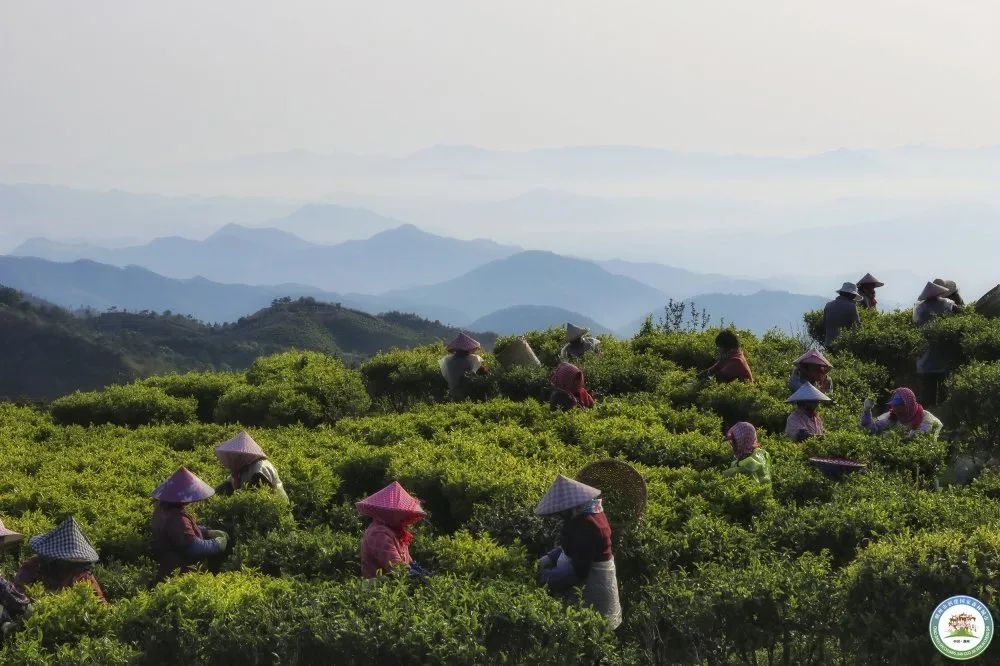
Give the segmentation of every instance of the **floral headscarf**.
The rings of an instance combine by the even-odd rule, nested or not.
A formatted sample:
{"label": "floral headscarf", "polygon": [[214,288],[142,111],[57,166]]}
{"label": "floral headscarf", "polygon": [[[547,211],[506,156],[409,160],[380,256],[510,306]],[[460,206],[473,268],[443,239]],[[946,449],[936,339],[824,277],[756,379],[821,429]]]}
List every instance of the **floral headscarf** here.
{"label": "floral headscarf", "polygon": [[751,424],[747,422],[738,422],[729,429],[726,436],[730,443],[735,457],[740,460],[752,454],[754,450],[760,446],[757,437],[757,433],[755,427]]}
{"label": "floral headscarf", "polygon": [[580,405],[587,408],[593,407],[594,400],[585,387],[583,372],[575,365],[568,363],[561,363],[556,369],[550,379],[550,383],[554,389],[570,396]]}
{"label": "floral headscarf", "polygon": [[895,390],[889,402],[890,410],[893,417],[899,422],[908,425],[912,428],[917,428],[922,424],[924,416],[924,409],[917,400],[915,394],[911,389],[904,387],[900,387]]}

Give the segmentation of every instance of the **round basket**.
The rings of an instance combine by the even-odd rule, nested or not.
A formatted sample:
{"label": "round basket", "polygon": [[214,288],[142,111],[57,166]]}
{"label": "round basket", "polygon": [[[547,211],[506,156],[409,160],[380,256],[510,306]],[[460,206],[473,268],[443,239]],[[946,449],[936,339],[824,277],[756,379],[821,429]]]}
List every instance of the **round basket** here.
{"label": "round basket", "polygon": [[808,459],[810,463],[826,476],[832,478],[837,479],[854,472],[861,472],[867,470],[867,465],[861,462],[843,458],[823,457],[816,457]]}
{"label": "round basket", "polygon": [[626,527],[637,521],[644,514],[647,498],[647,489],[645,480],[639,472],[629,464],[620,460],[608,459],[587,464],[577,475],[576,480],[601,490],[602,505],[612,525],[619,529]]}

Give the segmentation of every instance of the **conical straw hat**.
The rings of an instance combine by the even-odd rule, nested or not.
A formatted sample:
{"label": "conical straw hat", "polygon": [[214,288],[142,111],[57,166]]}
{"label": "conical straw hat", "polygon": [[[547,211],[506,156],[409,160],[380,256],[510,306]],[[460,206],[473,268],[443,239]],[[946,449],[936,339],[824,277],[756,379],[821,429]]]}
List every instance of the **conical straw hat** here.
{"label": "conical straw hat", "polygon": [[165,481],[152,492],[152,498],[162,502],[181,503],[187,503],[201,501],[215,494],[214,489],[186,468],[182,466]]}
{"label": "conical straw hat", "polygon": [[394,480],[391,484],[355,504],[356,510],[363,515],[391,522],[398,519],[402,516],[413,516],[417,517],[425,515],[419,501],[408,493],[399,482]]}
{"label": "conical straw hat", "polygon": [[503,366],[514,366],[537,367],[541,365],[540,361],[525,338],[520,338],[503,348],[500,352],[496,353],[497,359]]}
{"label": "conical straw hat", "polygon": [[460,332],[458,336],[447,345],[446,350],[450,352],[460,351],[471,352],[481,347],[481,344],[475,339],[463,332]]}
{"label": "conical straw hat", "polygon": [[870,285],[877,288],[884,286],[884,283],[874,277],[871,273],[868,273],[858,281],[857,284],[859,286],[866,285]]}
{"label": "conical straw hat", "polygon": [[567,478],[560,473],[536,507],[535,512],[539,515],[551,515],[586,503],[600,496],[600,490],[580,482]]}
{"label": "conical straw hat", "polygon": [[224,466],[232,471],[238,471],[247,465],[268,457],[263,450],[246,431],[242,431],[234,437],[219,445],[215,449],[216,456]]}
{"label": "conical straw hat", "polygon": [[810,383],[805,382],[785,401],[789,403],[810,402],[830,402],[831,399]]}
{"label": "conical straw hat", "polygon": [[82,532],[74,518],[70,517],[48,533],[32,537],[29,541],[29,547],[42,557],[70,562],[91,563],[96,563],[99,559],[97,552]]}
{"label": "conical straw hat", "polygon": [[943,297],[949,294],[949,288],[928,281],[923,290],[918,297],[918,300],[922,301],[930,298],[939,297]]}
{"label": "conical straw hat", "polygon": [[581,327],[575,325],[571,323],[567,323],[566,326],[566,337],[565,335],[566,342],[572,342],[580,338],[589,333],[589,328]]}
{"label": "conical straw hat", "polygon": [[823,366],[829,368],[833,368],[832,364],[822,353],[815,349],[811,349],[796,359],[793,363],[794,365],[805,364],[809,364]]}
{"label": "conical straw hat", "polygon": [[4,544],[13,543],[23,540],[23,535],[5,527],[2,521],[0,521],[0,545]]}
{"label": "conical straw hat", "polygon": [[958,285],[955,281],[936,278],[933,283],[946,288],[948,290],[944,297],[950,297],[959,291]]}

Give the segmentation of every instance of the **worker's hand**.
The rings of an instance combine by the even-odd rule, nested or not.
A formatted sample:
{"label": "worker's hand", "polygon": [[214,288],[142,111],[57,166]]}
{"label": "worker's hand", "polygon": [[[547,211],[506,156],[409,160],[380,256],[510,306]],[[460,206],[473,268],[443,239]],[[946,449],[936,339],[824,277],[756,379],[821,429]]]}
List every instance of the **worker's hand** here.
{"label": "worker's hand", "polygon": [[874,408],[875,402],[869,398],[864,401],[863,407],[865,412],[870,412]]}
{"label": "worker's hand", "polygon": [[219,536],[213,538],[215,539],[220,545],[222,551],[225,551],[227,549],[229,541],[228,535],[223,532],[219,532]]}
{"label": "worker's hand", "polygon": [[208,529],[202,531],[205,539],[214,539],[224,534],[224,532],[217,530]]}

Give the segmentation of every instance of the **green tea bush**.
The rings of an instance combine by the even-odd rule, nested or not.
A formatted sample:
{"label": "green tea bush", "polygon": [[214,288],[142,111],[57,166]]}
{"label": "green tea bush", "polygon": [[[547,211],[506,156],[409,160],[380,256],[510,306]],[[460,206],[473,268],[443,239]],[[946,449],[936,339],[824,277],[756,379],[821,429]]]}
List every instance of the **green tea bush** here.
{"label": "green tea bush", "polygon": [[197,416],[200,421],[208,423],[213,421],[216,408],[222,395],[235,386],[244,383],[244,376],[240,373],[214,372],[191,372],[183,374],[172,374],[150,377],[140,383],[161,389],[168,395],[177,398],[194,398],[197,402]]}
{"label": "green tea bush", "polygon": [[[873,545],[845,570],[843,589],[845,594],[844,637],[848,649],[864,663],[903,663],[914,664],[933,663],[934,654],[928,648],[927,625],[931,612],[944,599],[959,593],[974,596],[991,608],[997,604],[996,573],[1000,567],[1000,532],[995,528],[980,527],[975,529],[949,530],[894,537]],[[880,628],[877,633],[870,632],[873,626]],[[891,641],[884,640],[884,636],[893,636]]]}
{"label": "green tea bush", "polygon": [[383,402],[394,409],[403,409],[417,402],[430,401],[444,401],[447,396],[447,385],[441,374],[438,360],[447,353],[441,344],[406,350],[396,350],[376,355],[361,366],[361,373],[371,397],[377,402]]}
{"label": "green tea bush", "polygon": [[170,396],[162,389],[150,386],[129,385],[110,387],[102,391],[80,392],[55,400],[50,407],[53,419],[57,424],[68,425],[114,424],[131,427],[160,423],[186,423],[196,420],[196,400],[192,398],[179,398]]}
{"label": "green tea bush", "polygon": [[372,405],[358,372],[345,368],[338,359],[315,352],[288,352],[258,359],[246,373],[247,385],[234,385],[219,398],[214,419],[220,422],[238,422],[246,425],[271,427],[297,423],[309,426],[335,422],[343,417],[365,412]]}
{"label": "green tea bush", "polygon": [[698,394],[697,403],[702,409],[711,411],[721,416],[724,427],[728,427],[739,421],[747,421],[770,432],[783,432],[790,408],[780,396],[788,392],[775,380],[767,380],[763,378],[756,383],[751,383],[736,381],[728,383],[711,382]]}
{"label": "green tea bush", "polygon": [[898,385],[908,384],[915,374],[916,360],[920,354],[925,342],[920,330],[912,321],[912,312],[908,309],[885,314],[871,311],[862,312],[862,326],[842,330],[834,346],[835,351],[849,354],[862,361],[881,365],[888,369]]}
{"label": "green tea bush", "polygon": [[961,436],[971,440],[984,447],[995,448],[1000,438],[1000,362],[974,362],[962,367],[950,377],[946,384],[947,399],[944,405],[944,410],[950,426],[955,428]]}

